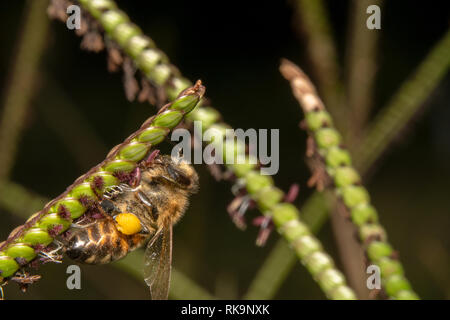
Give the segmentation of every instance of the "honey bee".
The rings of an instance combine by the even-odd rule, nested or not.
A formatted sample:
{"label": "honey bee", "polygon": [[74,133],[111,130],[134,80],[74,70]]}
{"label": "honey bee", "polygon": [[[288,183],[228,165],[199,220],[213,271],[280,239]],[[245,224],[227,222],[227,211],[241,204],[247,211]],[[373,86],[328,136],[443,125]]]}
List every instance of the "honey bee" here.
{"label": "honey bee", "polygon": [[127,253],[142,246],[148,240],[144,258],[144,275],[145,281],[150,288],[152,299],[167,299],[169,290],[172,254],[172,227],[181,217],[187,208],[189,195],[197,191],[198,187],[198,176],[192,166],[183,161],[178,161],[166,155],[157,155],[150,164],[140,164],[139,180],[136,187],[123,184],[113,187],[105,194],[99,204],[104,217],[90,224],[76,228],[63,240],[65,244],[65,252],[71,259],[88,264],[103,264],[123,258]]}

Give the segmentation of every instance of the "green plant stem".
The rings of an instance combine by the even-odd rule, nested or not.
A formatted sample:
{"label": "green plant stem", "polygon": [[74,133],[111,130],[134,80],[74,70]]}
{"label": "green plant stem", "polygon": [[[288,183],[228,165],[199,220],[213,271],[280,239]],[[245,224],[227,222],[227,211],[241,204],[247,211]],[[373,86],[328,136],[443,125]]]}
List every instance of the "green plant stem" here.
{"label": "green plant stem", "polygon": [[[426,98],[436,87],[448,71],[450,64],[450,55],[447,54],[450,52],[450,33],[448,30],[443,37],[435,46],[413,73],[404,83],[394,96],[390,103],[383,108],[384,111],[371,123],[370,128],[365,137],[353,153],[354,157],[354,165],[363,177],[377,160],[389,147],[393,142],[392,140],[403,130],[409,121],[418,111]],[[301,208],[302,218],[315,234],[321,228],[328,218],[328,207],[323,193],[315,192],[306,201]],[[282,282],[289,272],[281,268],[272,270],[272,278],[278,279],[275,283]],[[402,115],[402,109],[407,107],[409,110],[408,119],[397,116],[389,120],[386,115]],[[288,252],[283,260],[295,259],[294,253]],[[367,146],[378,144],[378,149],[374,150]],[[269,256],[277,256],[281,254],[277,252],[273,252]],[[275,251],[280,246],[275,246]],[[385,128],[385,123],[389,124]],[[384,128],[389,130],[380,130]],[[388,122],[384,122],[387,118]]]}
{"label": "green plant stem", "polygon": [[385,291],[388,296],[395,299],[418,299],[417,295],[413,291],[409,282],[404,275],[403,269],[393,249],[387,240],[387,233],[378,221],[378,215],[376,209],[370,204],[370,197],[367,191],[361,184],[361,177],[351,164],[351,157],[348,151],[341,146],[342,138],[337,130],[333,126],[332,118],[326,110],[324,105],[318,96],[314,87],[307,76],[295,65],[285,59],[280,66],[280,70],[284,77],[290,82],[293,92],[304,112],[306,125],[310,136],[314,140],[318,162],[318,166],[324,167],[328,175],[334,183],[333,190],[350,216],[358,231],[360,239],[366,251],[369,261],[380,268],[382,282]]}
{"label": "green plant stem", "polygon": [[[288,275],[295,264],[296,260],[295,254],[288,245],[284,239],[279,239],[275,245],[275,248],[271,250],[263,265],[259,269],[247,291],[248,292],[244,295],[244,299],[253,300],[261,300],[270,299],[275,296],[276,293],[283,283],[283,281]],[[281,276],[273,277],[274,270],[278,270],[274,273],[277,275],[280,274]]]}
{"label": "green plant stem", "polygon": [[[33,212],[43,207],[49,200],[31,192],[22,186],[12,182],[6,182],[0,186],[0,206],[12,213],[25,219],[28,218],[29,212]],[[204,289],[200,287],[178,270],[174,268],[172,270],[172,283],[170,292],[170,296],[175,299],[181,299],[208,300],[215,298]],[[144,258],[142,250],[137,250],[126,256],[126,258],[115,262],[109,265],[125,272],[139,281],[143,283],[143,264]]]}
{"label": "green plant stem", "polygon": [[410,121],[431,93],[447,73],[450,67],[450,28],[438,43],[434,47],[424,60],[414,72],[412,76],[407,79],[390,101],[379,113],[369,128],[363,143],[360,144],[355,153],[355,166],[361,170],[366,171],[387,148],[389,144],[397,135]]}
{"label": "green plant stem", "polygon": [[362,133],[371,111],[373,104],[373,97],[375,78],[377,67],[376,60],[378,41],[381,30],[371,30],[366,27],[366,21],[368,16],[365,10],[371,5],[376,5],[382,8],[383,0],[353,0],[351,3],[351,10],[350,12],[351,22],[348,34],[349,50],[347,57],[348,74],[347,75],[347,88],[348,105],[351,111],[351,120],[348,124],[349,130],[345,132],[347,139],[346,140],[348,145],[353,145],[361,142]]}
{"label": "green plant stem", "polygon": [[120,178],[133,174],[141,161],[147,156],[153,146],[163,141],[170,131],[184,119],[185,115],[195,108],[202,97],[205,89],[199,80],[196,85],[181,92],[176,99],[159,110],[157,114],[144,122],[140,129],[131,135],[121,144],[113,148],[104,160],[75,181],[63,194],[46,204],[44,208],[29,218],[23,226],[16,228],[4,242],[0,243],[0,282],[14,275],[20,267],[27,264],[36,258],[37,254],[52,242],[55,236],[62,233],[70,227],[73,220],[83,215],[95,202],[99,200],[107,188],[127,181]]}
{"label": "green plant stem", "polygon": [[10,79],[4,100],[0,126],[0,181],[8,179],[11,170],[13,166],[17,147],[23,127],[25,123],[25,119],[33,93],[39,63],[45,48],[46,39],[48,35],[49,22],[45,15],[45,11],[47,4],[45,1],[38,1],[28,0],[25,9],[24,17],[21,22],[23,26],[16,50],[14,62],[12,65]]}
{"label": "green plant stem", "polygon": [[[343,275],[336,269],[332,260],[324,251],[320,243],[311,233],[306,226],[299,218],[299,212],[295,207],[282,201],[284,195],[282,191],[274,186],[273,180],[269,177],[261,175],[255,165],[248,163],[241,165],[227,165],[228,169],[232,171],[239,179],[241,185],[245,187],[248,194],[256,203],[261,212],[266,216],[273,219],[280,234],[286,239],[296,252],[299,258],[306,266],[327,296],[334,299],[355,299],[353,291],[347,287]],[[144,35],[138,26],[134,25],[126,14],[119,10],[114,2],[106,0],[99,2],[88,0],[83,0],[79,2],[103,28],[108,36],[113,40],[134,63],[137,68],[155,85],[164,89],[166,95],[170,98],[190,82],[181,76],[169,62],[168,58],[157,48],[152,40]],[[187,122],[201,121],[204,130],[213,129],[219,134],[215,141],[225,141],[225,130],[232,127],[220,121],[221,115],[214,107],[201,105],[198,109],[193,111],[187,118]],[[245,145],[232,143],[229,147],[236,154],[245,149]]]}

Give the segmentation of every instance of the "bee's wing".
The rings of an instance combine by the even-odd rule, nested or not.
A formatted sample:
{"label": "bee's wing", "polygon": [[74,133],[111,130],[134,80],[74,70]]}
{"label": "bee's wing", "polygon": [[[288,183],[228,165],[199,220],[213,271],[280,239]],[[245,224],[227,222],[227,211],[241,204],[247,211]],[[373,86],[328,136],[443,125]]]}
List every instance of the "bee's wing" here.
{"label": "bee's wing", "polygon": [[172,226],[170,223],[169,226],[159,229],[147,246],[144,258],[144,277],[145,281],[150,288],[151,297],[155,300],[166,300],[168,296],[170,281],[172,253]]}

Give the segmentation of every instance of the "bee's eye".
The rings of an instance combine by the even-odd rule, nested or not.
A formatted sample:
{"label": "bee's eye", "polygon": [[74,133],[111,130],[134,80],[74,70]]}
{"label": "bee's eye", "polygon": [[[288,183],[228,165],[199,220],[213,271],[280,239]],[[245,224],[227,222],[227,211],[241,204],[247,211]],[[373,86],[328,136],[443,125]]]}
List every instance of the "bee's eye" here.
{"label": "bee's eye", "polygon": [[189,186],[191,182],[189,178],[181,172],[180,171],[175,169],[173,166],[169,165],[167,168],[167,171],[173,181],[181,185],[185,186]]}
{"label": "bee's eye", "polygon": [[112,201],[106,199],[102,201],[101,201],[100,205],[102,208],[106,213],[111,214],[117,209]]}

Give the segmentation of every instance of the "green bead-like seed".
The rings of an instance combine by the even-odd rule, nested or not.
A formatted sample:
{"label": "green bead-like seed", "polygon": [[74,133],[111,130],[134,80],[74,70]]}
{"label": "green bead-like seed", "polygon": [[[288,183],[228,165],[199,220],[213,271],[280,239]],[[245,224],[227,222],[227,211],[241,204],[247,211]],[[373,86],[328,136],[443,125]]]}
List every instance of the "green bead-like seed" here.
{"label": "green bead-like seed", "polygon": [[146,144],[142,143],[131,143],[120,150],[119,155],[120,158],[126,160],[137,162],[143,159],[148,152],[150,147]]}
{"label": "green bead-like seed", "polygon": [[344,187],[340,189],[342,195],[343,201],[346,206],[350,208],[354,208],[355,206],[370,202],[370,197],[367,191],[364,187],[360,186],[355,186],[349,185],[351,186]]}
{"label": "green bead-like seed", "polygon": [[223,140],[227,135],[227,130],[233,129],[231,127],[223,123],[216,123],[214,124],[213,124],[207,129],[214,133],[212,134],[213,138],[210,140],[214,141],[214,137],[218,138],[221,140]]}
{"label": "green bead-like seed", "polygon": [[387,257],[391,255],[393,251],[392,247],[387,243],[378,241],[373,241],[368,245],[367,250],[367,254],[369,258],[371,261],[375,262],[379,261],[382,257]]}
{"label": "green bead-like seed", "polygon": [[130,38],[126,44],[125,49],[125,50],[133,59],[137,59],[138,57],[145,48],[154,47],[155,45],[153,41],[149,38],[143,35],[135,35]]}
{"label": "green bead-like seed", "polygon": [[10,256],[12,258],[22,258],[26,260],[26,262],[28,262],[32,260],[36,257],[36,253],[34,249],[29,246],[25,244],[18,243],[12,245],[5,251],[6,255]]}
{"label": "green bead-like seed", "polygon": [[351,157],[349,152],[348,151],[337,146],[336,146],[329,149],[328,150],[326,154],[325,159],[327,166],[331,167],[332,168],[336,168],[340,166],[347,166],[351,165]]}
{"label": "green bead-like seed", "polygon": [[378,239],[382,241],[386,241],[387,238],[386,233],[382,226],[376,223],[371,223],[369,224],[365,224],[360,227],[359,232],[360,237],[363,242],[366,242],[372,239]]}
{"label": "green bead-like seed", "polygon": [[100,20],[101,23],[103,27],[107,33],[111,33],[114,29],[117,26],[122,23],[128,22],[129,20],[128,16],[124,13],[122,11],[116,10],[108,10],[101,15]]}
{"label": "green bead-like seed", "polygon": [[314,112],[310,112],[306,113],[305,117],[306,123],[309,129],[309,130],[314,131],[318,130],[320,128],[324,125],[332,126],[332,119],[328,112],[327,112],[323,110],[319,110],[321,111]]}
{"label": "green bead-like seed", "polygon": [[153,81],[158,85],[161,86],[165,84],[165,83],[169,78],[172,72],[170,66],[166,64],[159,64],[155,66],[151,72],[146,73],[147,77]]}
{"label": "green bead-like seed", "polygon": [[121,160],[115,160],[110,162],[104,166],[104,171],[113,172],[130,172],[135,169],[136,165],[135,163],[129,161]]}
{"label": "green bead-like seed", "polygon": [[356,170],[351,167],[339,167],[334,170],[334,181],[337,187],[344,187],[350,185],[356,184],[356,183],[360,182],[361,179],[359,175],[356,171]]}
{"label": "green bead-like seed", "polygon": [[293,205],[289,203],[281,203],[272,208],[272,218],[275,225],[275,226],[279,227],[283,227],[286,223],[292,220],[297,220],[299,217],[297,208]]}
{"label": "green bead-like seed", "polygon": [[254,195],[264,188],[268,187],[273,185],[273,181],[271,177],[269,176],[264,176],[254,171],[250,171],[245,177],[247,190],[251,195]]}
{"label": "green bead-like seed", "polygon": [[112,1],[108,0],[96,0],[86,1],[79,1],[82,5],[86,6],[89,12],[95,19],[99,19],[103,11],[108,10],[115,9],[117,8],[116,4]]}
{"label": "green bead-like seed", "polygon": [[343,275],[338,271],[335,269],[327,269],[319,275],[318,280],[319,284],[324,291],[326,292],[330,292],[340,286],[346,285],[345,284],[345,279]]}
{"label": "green bead-like seed", "polygon": [[60,212],[63,210],[62,207],[66,207],[64,208],[69,211],[71,216],[71,219],[75,219],[81,217],[79,216],[83,215],[86,210],[86,209],[77,199],[73,198],[64,198],[64,199],[57,202],[57,203],[52,210],[54,212]]}
{"label": "green bead-like seed", "polygon": [[245,151],[246,147],[244,142],[240,140],[236,140],[229,138],[231,139],[228,139],[224,140],[223,145],[222,155],[224,160],[225,165],[231,165],[237,163],[244,163],[245,161],[246,156]]}
{"label": "green bead-like seed", "polygon": [[0,276],[6,278],[11,276],[19,269],[19,265],[18,264],[13,258],[6,256],[0,256]]}
{"label": "green bead-like seed", "polygon": [[399,300],[419,300],[419,298],[415,293],[410,290],[400,290],[402,291],[398,291],[396,297]]}
{"label": "green bead-like seed", "polygon": [[333,260],[326,254],[322,252],[318,251],[311,254],[311,255],[306,258],[306,267],[310,272],[312,274],[317,274],[325,270],[326,269],[333,268],[334,266]]}
{"label": "green bead-like seed", "polygon": [[341,286],[340,286],[334,289],[331,295],[331,298],[335,300],[356,300],[357,298],[355,295],[355,294],[350,288],[345,285]]}
{"label": "green bead-like seed", "polygon": [[257,164],[257,160],[252,157],[248,156],[247,155],[245,162],[246,163],[234,164],[230,165],[235,175],[239,178],[241,178],[245,176],[250,171],[255,169]]}
{"label": "green bead-like seed", "polygon": [[151,73],[158,63],[165,63],[167,62],[167,58],[164,53],[163,54],[160,50],[154,49],[147,49],[143,51],[142,51],[137,58],[137,64],[142,71],[143,73],[147,75]]}
{"label": "green bead-like seed", "polygon": [[320,150],[321,149],[327,149],[332,147],[337,146],[341,143],[341,137],[337,130],[336,130],[332,128],[320,128],[315,134],[316,142]]}
{"label": "green bead-like seed", "polygon": [[201,121],[204,129],[207,129],[212,125],[218,121],[220,117],[220,115],[217,110],[214,109],[210,107],[203,107],[201,108],[197,108],[187,115],[187,119],[190,121]]}
{"label": "green bead-like seed", "polygon": [[139,27],[131,23],[123,23],[115,27],[112,33],[112,35],[113,39],[117,41],[117,42],[121,47],[125,46],[130,39],[134,36],[142,34],[142,32],[139,28]]}
{"label": "green bead-like seed", "polygon": [[96,196],[94,192],[91,187],[91,185],[89,182],[85,182],[76,186],[70,191],[69,196],[70,197],[74,198],[79,199],[82,197],[86,197],[90,199],[96,199]]}
{"label": "green bead-like seed", "polygon": [[192,84],[188,79],[180,77],[173,77],[166,89],[167,95],[170,101],[171,100],[175,100],[180,93],[184,90],[191,86],[192,86]]}
{"label": "green bead-like seed", "polygon": [[19,241],[30,245],[34,245],[41,244],[45,246],[49,245],[53,240],[53,239],[48,233],[48,232],[40,228],[32,228],[27,231],[26,232],[24,236]]}
{"label": "green bead-like seed", "polygon": [[173,128],[177,125],[179,124],[183,117],[183,112],[179,111],[167,110],[162,113],[158,115],[154,118],[153,123],[155,126],[159,126],[172,129]]}
{"label": "green bead-like seed", "polygon": [[140,142],[147,142],[153,144],[151,145],[155,145],[163,141],[164,139],[170,131],[169,129],[165,128],[150,127],[142,132],[138,137],[137,140]]}
{"label": "green bead-like seed", "polygon": [[289,220],[287,223],[283,224],[279,230],[283,233],[285,237],[288,242],[293,242],[297,239],[306,235],[310,235],[310,231],[309,228],[298,220]]}
{"label": "green bead-like seed", "polygon": [[256,200],[260,208],[263,212],[267,210],[269,210],[277,204],[283,199],[284,195],[283,191],[273,186],[272,187],[268,187],[261,190],[256,196]]}
{"label": "green bead-like seed", "polygon": [[394,275],[385,280],[384,287],[386,291],[386,293],[390,296],[396,296],[400,291],[405,290],[411,290],[411,286],[407,279],[404,276],[400,275]]}
{"label": "green bead-like seed", "polygon": [[383,257],[381,258],[380,258],[378,262],[377,262],[380,268],[381,272],[383,278],[387,278],[395,274],[400,275],[404,275],[404,271],[402,266],[400,262],[397,260],[392,259],[388,257]]}
{"label": "green bead-like seed", "polygon": [[50,213],[46,215],[39,221],[39,222],[37,226],[45,230],[50,230],[55,227],[60,225],[63,227],[62,228],[59,233],[61,233],[69,228],[71,224],[70,220],[63,219],[58,213]]}
{"label": "green bead-like seed", "polygon": [[197,95],[186,95],[175,100],[170,107],[171,110],[180,110],[185,112],[186,113],[190,112],[190,111],[196,106],[200,99]]}
{"label": "green bead-like seed", "polygon": [[377,214],[376,210],[372,205],[365,203],[364,203],[354,207],[351,211],[351,218],[354,223],[358,226],[361,226],[369,222],[377,222]]}
{"label": "green bead-like seed", "polygon": [[104,171],[100,171],[91,176],[88,180],[91,184],[92,187],[93,185],[92,183],[98,179],[97,177],[101,178],[102,185],[101,185],[100,189],[96,189],[102,192],[108,187],[114,186],[119,184],[120,180],[114,176],[109,172]]}
{"label": "green bead-like seed", "polygon": [[322,250],[322,247],[320,243],[315,237],[308,235],[301,237],[295,241],[293,245],[297,254],[301,259],[305,259],[308,256],[314,252]]}

